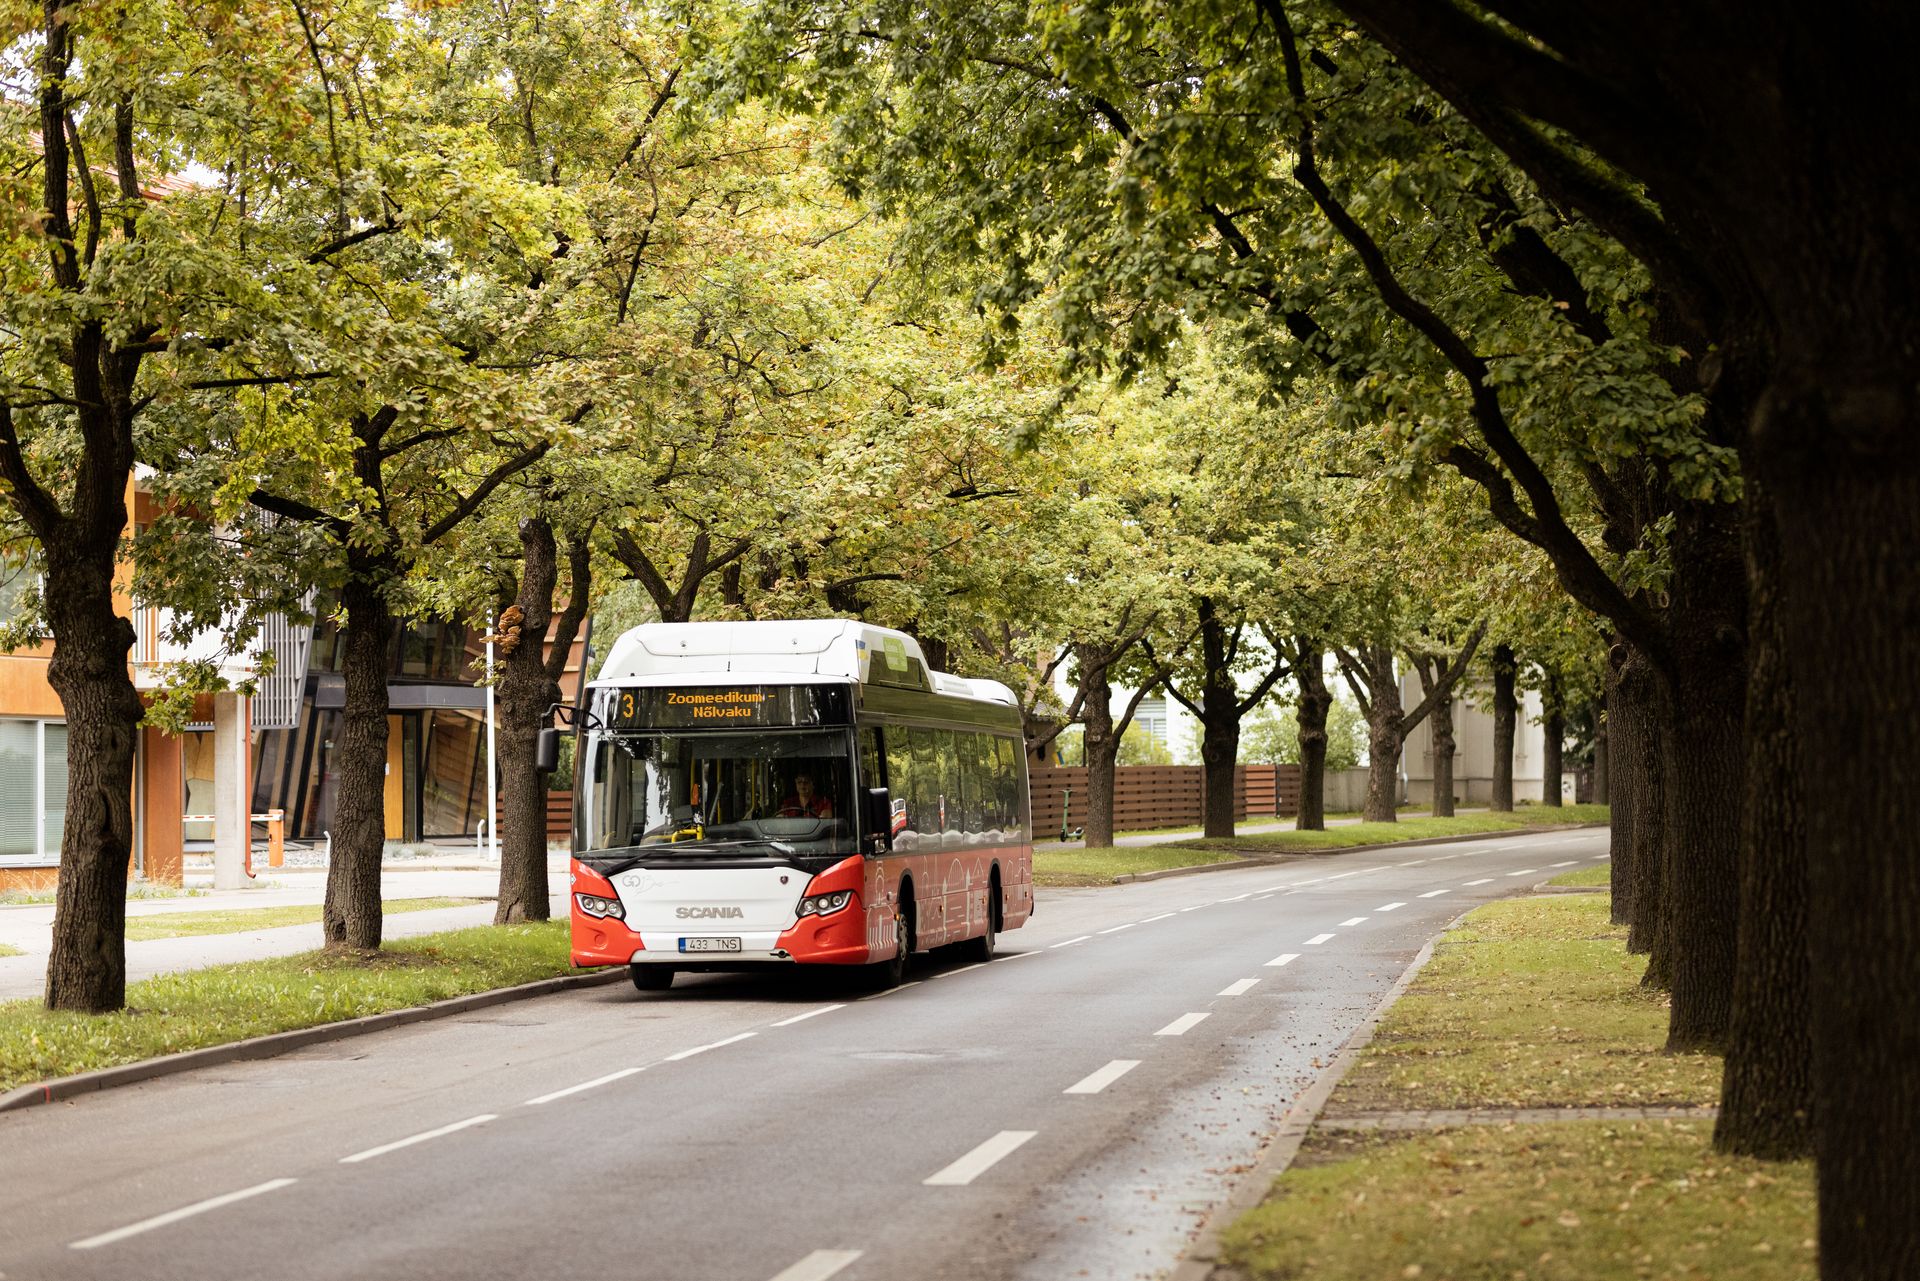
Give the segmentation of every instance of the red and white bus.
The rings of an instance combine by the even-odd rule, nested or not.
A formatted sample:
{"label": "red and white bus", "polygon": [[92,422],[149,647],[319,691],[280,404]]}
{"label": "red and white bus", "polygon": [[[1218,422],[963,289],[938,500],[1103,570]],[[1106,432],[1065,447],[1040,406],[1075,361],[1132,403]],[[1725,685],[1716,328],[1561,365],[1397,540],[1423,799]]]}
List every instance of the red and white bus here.
{"label": "red and white bus", "polygon": [[997,933],[1023,925],[1033,909],[1028,779],[1018,703],[1005,685],[932,672],[911,637],[849,620],[648,624],[619,637],[577,716],[571,912],[572,957],[577,966],[626,964],[640,990],[667,989],[676,973],[794,964],[866,965],[877,983],[898,984],[914,952],[955,945],[980,960],[992,956]]}

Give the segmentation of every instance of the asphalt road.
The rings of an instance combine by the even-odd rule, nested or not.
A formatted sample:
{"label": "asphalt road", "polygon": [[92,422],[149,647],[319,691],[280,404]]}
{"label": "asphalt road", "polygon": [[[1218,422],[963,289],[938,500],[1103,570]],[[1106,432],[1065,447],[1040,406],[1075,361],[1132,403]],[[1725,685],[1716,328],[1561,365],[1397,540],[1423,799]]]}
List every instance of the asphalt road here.
{"label": "asphalt road", "polygon": [[855,1281],[900,1278],[1149,1278],[1172,1267],[1205,1213],[1255,1158],[1266,1135],[1428,939],[1461,911],[1606,855],[1606,832],[1593,830],[1356,855],[1093,890],[1047,891],[1031,925],[1002,937],[1001,956],[982,967],[930,960],[906,987],[875,997],[820,975],[682,977],[669,993],[593,988],[0,1116],[0,1278],[621,1278],[631,1281]]}

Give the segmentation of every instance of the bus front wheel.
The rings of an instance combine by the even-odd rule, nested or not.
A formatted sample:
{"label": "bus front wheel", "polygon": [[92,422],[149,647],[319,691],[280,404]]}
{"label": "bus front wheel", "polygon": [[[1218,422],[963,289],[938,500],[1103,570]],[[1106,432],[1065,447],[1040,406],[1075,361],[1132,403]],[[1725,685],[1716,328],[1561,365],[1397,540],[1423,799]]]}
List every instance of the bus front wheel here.
{"label": "bus front wheel", "polygon": [[676,971],[651,964],[633,964],[628,967],[633,987],[642,992],[667,990],[672,986]]}
{"label": "bus front wheel", "polygon": [[915,916],[912,896],[904,894],[896,901],[895,918],[897,948],[894,957],[867,967],[874,985],[883,990],[899,986],[904,980],[916,942]]}

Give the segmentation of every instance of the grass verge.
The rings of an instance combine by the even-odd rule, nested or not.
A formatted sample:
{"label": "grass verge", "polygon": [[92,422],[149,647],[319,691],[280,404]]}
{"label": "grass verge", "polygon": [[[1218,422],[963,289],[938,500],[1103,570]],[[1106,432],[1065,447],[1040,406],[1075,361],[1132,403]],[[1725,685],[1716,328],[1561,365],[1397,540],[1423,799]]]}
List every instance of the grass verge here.
{"label": "grass verge", "polygon": [[25,955],[21,950],[4,944],[0,944],[0,958],[9,957],[15,957]]}
{"label": "grass verge", "polygon": [[1362,823],[1332,827],[1322,831],[1272,831],[1248,833],[1230,839],[1179,841],[1177,848],[1252,853],[1327,850],[1441,837],[1497,833],[1607,821],[1608,806],[1568,805],[1557,810],[1542,808],[1515,813],[1482,813],[1445,818],[1409,817],[1390,823]]}
{"label": "grass verge", "polygon": [[1603,862],[1557,875],[1546,883],[1552,886],[1570,888],[1591,888],[1608,889],[1611,884],[1611,864]]}
{"label": "grass verge", "polygon": [[[168,885],[133,882],[128,885],[126,896],[128,901],[202,897],[208,894],[208,890],[201,888],[185,888]],[[57,891],[51,888],[42,890],[0,892],[0,907],[43,905],[54,904],[57,900]]]}
{"label": "grass verge", "polygon": [[1720,1060],[1713,1055],[1664,1055],[1668,1006],[1665,994],[1640,986],[1645,960],[1625,953],[1625,927],[1611,925],[1606,895],[1571,895],[1505,901],[1480,908],[1436,944],[1433,958],[1386,1018],[1334,1098],[1339,1110],[1581,1106],[1669,1106],[1718,1103]]}
{"label": "grass verge", "polygon": [[1232,852],[1198,851],[1185,844],[1115,848],[1036,850],[1034,856],[1034,882],[1040,887],[1111,885],[1115,876],[1234,861],[1236,856]]}
{"label": "grass verge", "polygon": [[1815,1278],[1813,1182],[1809,1163],[1781,1165],[1713,1154],[1709,1122],[1587,1122],[1465,1129],[1364,1145],[1359,1154],[1288,1172],[1267,1202],[1244,1216],[1223,1235],[1225,1259],[1250,1281],[1314,1278],[1409,1278],[1458,1281],[1588,1281],[1595,1278],[1712,1278],[1716,1281],[1783,1281]]}
{"label": "grass verge", "polygon": [[0,1002],[0,1091],[37,1081],[276,1032],[334,1022],[570,973],[568,923],[562,920],[534,925],[470,928],[397,941],[366,957],[310,953],[183,972],[129,984],[126,1011],[96,1016],[49,1012],[33,1001]]}
{"label": "grass verge", "polygon": [[[319,922],[321,918],[321,905],[311,904],[213,911],[165,913],[127,917],[126,935],[127,941],[148,941],[168,938],[236,933]],[[483,901],[479,899],[440,897],[383,901],[382,910],[387,915],[463,906]]]}
{"label": "grass verge", "polygon": [[[1349,1131],[1317,1127],[1264,1203],[1226,1229],[1223,1257],[1247,1281],[1325,1277],[1559,1281],[1593,1278],[1713,1278],[1717,1281],[1809,1281],[1817,1274],[1812,1164],[1761,1162],[1722,1156],[1711,1150],[1711,1121],[1686,1119],[1471,1125],[1444,1131]],[[1624,929],[1611,925],[1605,894],[1503,901],[1480,908],[1437,944],[1433,958],[1379,1026],[1373,1042],[1336,1091],[1324,1115],[1427,1109],[1705,1104],[1718,1100],[1720,1061],[1714,1057],[1664,1055],[1666,1001],[1638,986],[1643,962],[1624,953]]]}

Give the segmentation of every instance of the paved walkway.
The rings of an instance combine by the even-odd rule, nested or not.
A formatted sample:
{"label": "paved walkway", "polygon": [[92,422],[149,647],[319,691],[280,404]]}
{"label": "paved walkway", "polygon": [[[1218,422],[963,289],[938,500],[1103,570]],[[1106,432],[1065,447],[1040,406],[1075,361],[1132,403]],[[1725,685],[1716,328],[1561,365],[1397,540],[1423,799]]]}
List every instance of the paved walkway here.
{"label": "paved walkway", "polygon": [[[465,906],[387,915],[382,934],[390,939],[490,923],[498,887],[498,869],[465,857],[408,859],[383,865],[382,892],[383,899],[442,897],[483,900]],[[130,942],[127,946],[128,981],[213,965],[298,953],[322,946],[320,927],[318,922],[243,932]],[[261,869],[256,884],[242,890],[202,891],[177,897],[130,899],[126,908],[129,918],[174,913],[240,910],[323,903],[325,886],[324,869]],[[55,908],[51,903],[0,907],[0,942],[26,953],[17,957],[0,956],[0,1000],[39,998],[43,991]],[[563,853],[549,856],[549,887],[556,913],[565,911],[567,856]],[[211,875],[188,867],[188,886]]]}

